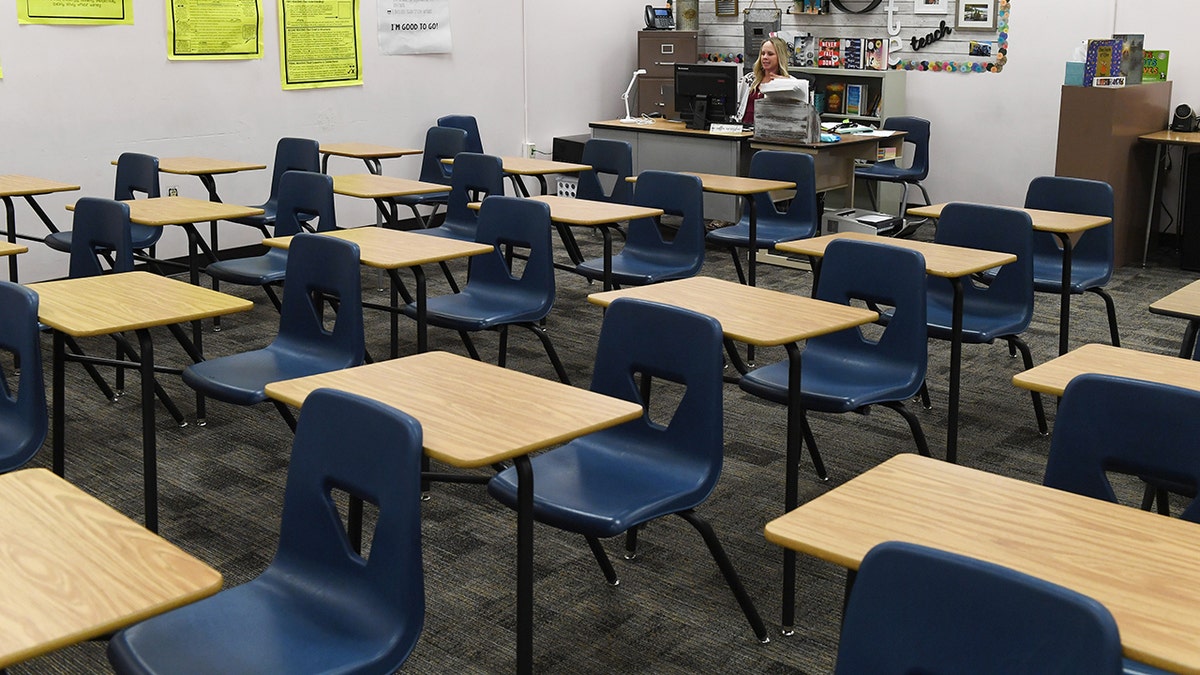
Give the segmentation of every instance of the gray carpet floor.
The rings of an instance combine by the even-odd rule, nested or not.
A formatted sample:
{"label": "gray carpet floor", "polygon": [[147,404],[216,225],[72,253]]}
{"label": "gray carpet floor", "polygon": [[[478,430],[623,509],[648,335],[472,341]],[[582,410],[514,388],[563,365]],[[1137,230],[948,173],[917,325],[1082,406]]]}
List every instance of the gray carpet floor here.
{"label": "gray carpet floor", "polygon": [[[697,511],[715,527],[772,634],[769,644],[757,642],[697,533],[679,518],[655,522],[643,531],[637,560],[621,560],[622,539],[605,542],[622,584],[608,587],[582,538],[537,526],[535,548],[535,660],[538,672],[555,673],[824,673],[831,672],[837,648],[844,570],[800,556],[796,634],[779,636],[782,551],[763,539],[763,524],[782,513],[785,409],[725,386],[726,464],[713,496]],[[160,405],[158,423],[161,534],[223,573],[228,588],[260,574],[274,554],[292,434],[271,406],[245,409],[210,401],[207,425],[176,428]],[[423,634],[403,673],[504,673],[514,667],[514,516],[476,485],[441,485],[422,506],[427,609]],[[1038,436],[1028,393],[1009,383],[1021,363],[1000,344],[964,346],[959,462],[1027,481],[1040,482],[1050,439]],[[125,396],[108,404],[78,366],[68,365],[67,478],[138,521],[142,519],[139,396],[134,373]],[[915,451],[908,428],[895,412],[878,408],[868,415],[811,415],[812,425],[831,478],[818,481],[807,458],[800,467],[801,502],[812,499],[897,453]],[[1193,280],[1197,275],[1179,271],[1174,254],[1164,249],[1145,267],[1119,268],[1108,288],[1117,302],[1123,346],[1167,354],[1177,353],[1184,322],[1149,314],[1147,304]],[[588,384],[602,313],[584,297],[599,289],[573,274],[558,273],[558,299],[547,326],[576,386]],[[205,333],[205,355],[215,357],[265,345],[276,331],[278,316],[259,289],[228,286],[222,289],[255,300],[253,311],[224,319],[222,331]],[[944,456],[949,344],[930,340],[928,381],[934,409],[916,410],[936,456]],[[108,670],[102,641],[70,647],[10,669],[12,673],[88,673]],[[1038,294],[1035,321],[1025,336],[1039,364],[1057,354],[1058,297]],[[1072,345],[1109,341],[1102,301],[1091,294],[1073,300]],[[510,340],[510,367],[553,379],[554,374],[534,336],[520,330]],[[759,268],[759,285],[808,295],[810,273],[765,264]],[[385,314],[366,312],[368,347],[374,355],[386,355],[388,334]],[[155,332],[158,362],[181,365],[186,359],[165,330]],[[703,274],[734,280],[730,258],[724,250],[710,250]],[[176,376],[159,377],[194,423],[194,397]],[[455,334],[431,328],[431,347],[462,354],[466,352]],[[414,324],[402,320],[402,353],[415,351]],[[365,294],[384,302],[373,271],[363,271]],[[477,340],[485,359],[494,361],[497,339],[490,333]],[[585,232],[580,239],[586,253],[599,254],[599,238]],[[107,339],[83,340],[88,352],[110,353]],[[431,294],[447,292],[439,273],[430,269]],[[784,358],[780,349],[759,351],[760,364]],[[32,465],[49,466],[51,453],[46,446]],[[924,227],[916,238],[931,239],[932,227]],[[1054,401],[1046,404],[1053,425]],[[454,268],[463,280],[465,263]]]}

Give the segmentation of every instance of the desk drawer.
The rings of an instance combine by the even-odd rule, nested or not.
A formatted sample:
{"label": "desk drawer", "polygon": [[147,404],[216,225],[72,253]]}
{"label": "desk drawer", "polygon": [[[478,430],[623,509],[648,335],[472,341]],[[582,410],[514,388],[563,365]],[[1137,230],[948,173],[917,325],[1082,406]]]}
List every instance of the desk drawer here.
{"label": "desk drawer", "polygon": [[673,78],[674,63],[696,63],[698,51],[697,33],[693,31],[639,31],[638,44],[638,66],[647,70],[646,78]]}
{"label": "desk drawer", "polygon": [[678,119],[678,115],[674,105],[674,83],[673,78],[648,78],[643,76],[638,80],[637,103],[637,114],[648,114],[654,112],[660,113],[664,118],[673,119]]}

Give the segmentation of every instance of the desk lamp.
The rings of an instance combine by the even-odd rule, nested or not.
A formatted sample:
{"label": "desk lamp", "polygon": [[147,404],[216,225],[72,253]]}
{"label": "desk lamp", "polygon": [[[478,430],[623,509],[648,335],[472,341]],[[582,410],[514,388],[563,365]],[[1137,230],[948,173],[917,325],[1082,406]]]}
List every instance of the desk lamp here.
{"label": "desk lamp", "polygon": [[629,97],[638,76],[646,73],[646,69],[639,69],[634,71],[632,78],[627,88],[621,97],[625,105],[625,116],[619,121],[622,123],[639,123],[640,119],[631,116],[629,104]]}

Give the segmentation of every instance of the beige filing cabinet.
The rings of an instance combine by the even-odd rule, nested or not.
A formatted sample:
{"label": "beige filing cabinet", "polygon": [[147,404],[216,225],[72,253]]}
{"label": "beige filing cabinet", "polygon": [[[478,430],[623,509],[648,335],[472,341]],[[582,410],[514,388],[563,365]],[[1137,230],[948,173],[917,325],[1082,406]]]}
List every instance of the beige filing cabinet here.
{"label": "beige filing cabinet", "polygon": [[638,32],[638,68],[647,70],[638,80],[637,103],[634,114],[638,115],[656,112],[669,119],[679,119],[674,104],[674,64],[679,63],[689,64],[698,62],[698,33],[693,31],[644,30]]}

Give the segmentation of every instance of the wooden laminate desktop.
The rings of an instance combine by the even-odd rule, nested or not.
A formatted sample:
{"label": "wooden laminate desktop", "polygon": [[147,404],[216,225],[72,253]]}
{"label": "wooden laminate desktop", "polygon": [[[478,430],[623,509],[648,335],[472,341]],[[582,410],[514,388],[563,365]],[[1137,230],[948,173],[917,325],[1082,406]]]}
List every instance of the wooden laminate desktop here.
{"label": "wooden laminate desktop", "polygon": [[18,276],[15,257],[19,254],[27,252],[28,248],[25,246],[5,241],[0,241],[0,257],[11,257],[10,264],[10,281],[14,283],[18,282]]}
{"label": "wooden laminate desktop", "polygon": [[[823,256],[828,245],[834,241],[844,239],[879,243],[918,251],[924,256],[927,274],[948,279],[952,285],[955,297],[951,331],[951,353],[947,431],[947,460],[954,463],[957,458],[958,424],[961,374],[962,314],[963,282],[970,275],[1010,263],[1018,259],[1012,254],[955,246],[855,233],[840,233],[807,239],[779,243],[775,248],[781,252],[811,256],[814,260]],[[819,275],[819,262],[814,262],[814,274]],[[818,276],[814,281],[814,291],[819,280]]]}
{"label": "wooden laminate desktop", "polygon": [[[789,364],[789,387],[787,404],[786,459],[784,513],[798,505],[798,469],[803,439],[804,411],[801,398],[802,360],[798,341],[870,323],[880,317],[873,311],[708,277],[693,277],[663,283],[588,295],[588,301],[605,307],[618,298],[627,297],[663,303],[702,313],[719,320],[726,343],[726,350],[738,370],[744,374],[746,370],[730,341],[734,340],[761,347],[783,345],[787,351]],[[788,551],[784,557],[782,624],[789,632],[794,622],[795,556]],[[825,477],[825,469],[814,452],[813,458],[819,476]]]}
{"label": "wooden laminate desktop", "polygon": [[[1059,354],[1065,354],[1069,348],[1071,285],[1072,256],[1074,240],[1085,231],[1106,225],[1113,221],[1110,217],[1014,207],[1004,207],[1023,211],[1030,215],[1034,230],[1053,234],[1059,239],[1063,258],[1060,300],[1059,335]],[[946,203],[909,208],[907,214],[912,216],[939,219]]]}
{"label": "wooden laminate desktop", "polygon": [[1152,303],[1148,308],[1151,313],[1185,319],[1188,323],[1184,335],[1179,356],[1183,358],[1192,358],[1194,354],[1198,330],[1200,330],[1200,281],[1196,281]]}
{"label": "wooden laminate desktop", "polygon": [[[633,152],[633,175],[649,169],[680,172],[695,171],[743,177],[748,171],[750,156],[749,142],[753,132],[734,134],[712,134],[707,131],[688,129],[683,122],[660,119],[644,119],[642,124],[625,124],[616,119],[590,123],[592,137],[624,141],[631,145]],[[704,212],[706,217],[728,222],[737,222],[739,218],[739,200],[733,196],[708,193],[704,195]]]}
{"label": "wooden laminate desktop", "polygon": [[327,166],[331,156],[337,156],[362,160],[370,173],[377,175],[382,173],[380,160],[422,154],[424,150],[413,148],[407,148],[357,142],[345,142],[341,143],[322,143],[319,147],[319,152],[322,156],[322,162],[321,167],[322,173],[328,173]]}
{"label": "wooden laminate desktop", "polygon": [[885,541],[900,540],[937,548],[999,564],[1072,589],[1098,600],[1115,616],[1126,657],[1176,672],[1200,673],[1200,612],[1200,556],[1195,555],[1195,543],[1200,537],[1200,525],[932,459],[900,454],[767,524],[764,533],[770,542],[856,571],[869,549]]}
{"label": "wooden laminate desktop", "polygon": [[[19,234],[16,227],[13,197],[22,197],[52,234],[59,231],[49,217],[37,202],[35,197],[59,192],[80,190],[80,186],[51,180],[19,175],[0,175],[0,200],[4,203],[6,218],[5,222],[7,243],[15,246],[18,238],[42,242],[42,237]],[[16,258],[9,259],[9,279],[14,282],[18,282],[18,272]]]}
{"label": "wooden laminate desktop", "polygon": [[1021,388],[1061,397],[1068,383],[1076,376],[1089,373],[1110,375],[1155,382],[1200,391],[1200,362],[1176,357],[1101,344],[1086,344],[1066,354],[1045,362],[1013,376],[1013,384]]}
{"label": "wooden laminate desktop", "polygon": [[532,487],[534,478],[528,454],[639,417],[643,408],[638,404],[444,352],[427,353],[266,385],[268,397],[296,407],[316,388],[329,387],[365,396],[407,412],[421,422],[425,455],[459,468],[483,468],[510,459],[518,471],[517,548],[517,672],[530,673],[533,669],[533,518]]}
{"label": "wooden laminate desktop", "polygon": [[[488,253],[494,250],[492,246],[411,232],[373,227],[361,227],[350,229],[321,232],[317,234],[352,241],[359,246],[360,260],[363,265],[387,271],[391,281],[391,358],[398,357],[398,331],[399,297],[403,284],[397,273],[400,268],[411,268],[416,281],[417,339],[419,353],[427,350],[426,279],[422,265]],[[292,237],[276,237],[263,240],[265,246],[285,249],[289,247]]]}
{"label": "wooden laminate desktop", "polygon": [[620,222],[643,218],[653,218],[663,215],[663,209],[563,197],[552,195],[542,195],[530,198],[548,204],[551,210],[551,221],[556,224],[597,228],[601,232],[603,243],[603,289],[608,290],[613,289],[612,276],[612,246],[610,226]]}
{"label": "wooden laminate desktop", "polygon": [[446,185],[399,178],[369,173],[363,174],[337,175],[333,177],[334,189],[335,194],[374,200],[379,212],[383,215],[390,229],[399,229],[398,207],[393,198],[424,194],[449,193],[450,187]]}
{"label": "wooden laminate desktop", "polygon": [[45,469],[25,469],[0,476],[0,538],[4,543],[4,554],[0,556],[0,669],[71,644],[103,636],[144,619],[213,594],[222,588],[221,574]]}
{"label": "wooden laminate desktop", "polygon": [[[90,357],[66,355],[64,335],[84,337],[135,331],[139,341],[141,361],[138,365],[141,377],[143,468],[145,492],[146,528],[157,532],[157,475],[155,413],[155,372],[153,342],[149,328],[167,326],[191,358],[197,362],[203,359],[199,333],[190,343],[178,324],[249,310],[254,306],[251,301],[143,271],[35,283],[28,286],[39,295],[38,317],[41,322],[54,329],[52,368],[52,421],[53,461],[55,473],[65,475],[65,441],[64,364],[67,359],[80,360]],[[203,397],[198,397],[198,417],[204,417]]]}

